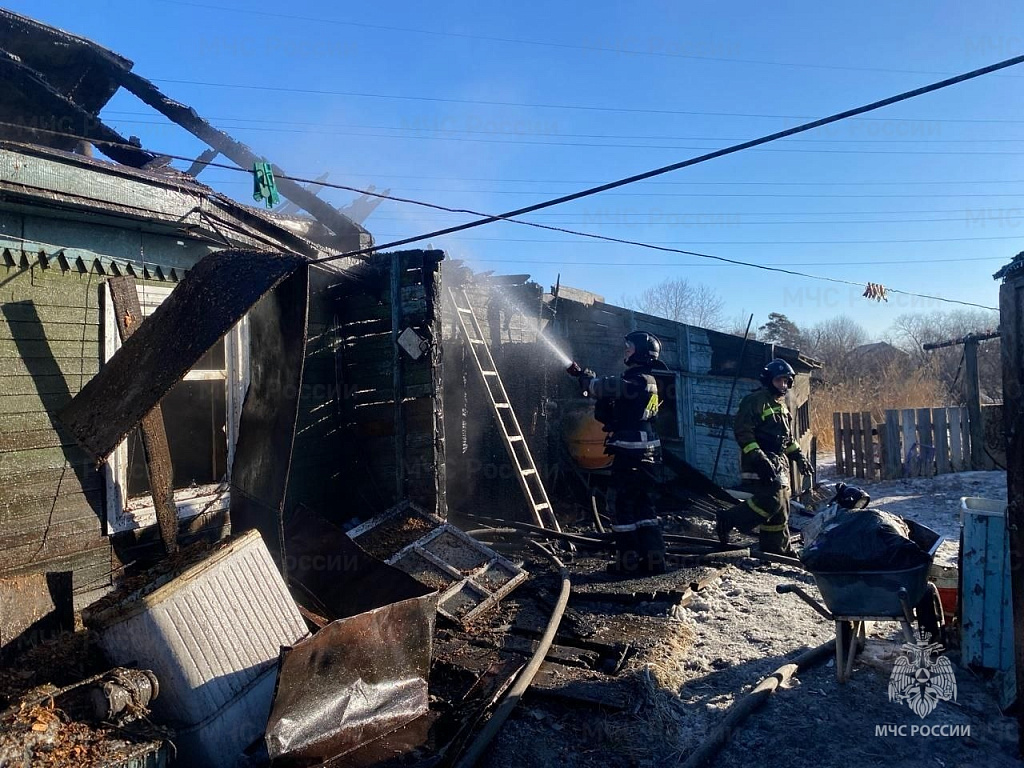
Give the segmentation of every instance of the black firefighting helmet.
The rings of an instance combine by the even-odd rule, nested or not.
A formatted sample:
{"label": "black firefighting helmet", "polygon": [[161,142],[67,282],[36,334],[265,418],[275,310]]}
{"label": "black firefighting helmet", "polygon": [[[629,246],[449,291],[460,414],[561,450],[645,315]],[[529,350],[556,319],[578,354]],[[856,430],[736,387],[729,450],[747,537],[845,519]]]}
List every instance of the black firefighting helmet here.
{"label": "black firefighting helmet", "polygon": [[762,385],[767,388],[773,388],[772,383],[774,379],[780,376],[787,376],[792,380],[795,376],[795,370],[784,360],[776,358],[767,364],[760,373],[759,379]]}
{"label": "black firefighting helmet", "polygon": [[658,360],[660,355],[662,345],[659,339],[651,333],[640,331],[635,331],[625,335],[625,342],[633,345],[635,350],[631,357],[627,360],[627,364],[638,365],[648,364]]}
{"label": "black firefighting helmet", "polygon": [[839,483],[836,487],[836,491],[835,502],[839,507],[850,510],[863,509],[867,507],[870,502],[870,496],[864,491],[857,487]]}

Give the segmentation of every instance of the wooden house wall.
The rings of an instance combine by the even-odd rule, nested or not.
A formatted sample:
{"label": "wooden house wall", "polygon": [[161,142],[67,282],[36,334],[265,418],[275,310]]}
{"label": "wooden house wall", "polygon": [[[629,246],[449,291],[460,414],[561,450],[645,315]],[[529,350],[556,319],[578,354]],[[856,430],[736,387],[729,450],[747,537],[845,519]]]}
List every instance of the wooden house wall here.
{"label": "wooden house wall", "polygon": [[[440,337],[438,297],[440,290],[439,264],[444,254],[439,251],[407,251],[377,256],[338,281],[333,297],[336,344],[336,376],[344,395],[341,416],[344,461],[338,475],[339,499],[350,511],[346,519],[368,519],[406,497],[428,510],[445,514],[443,471],[444,433],[441,418]],[[427,354],[415,361],[399,348],[394,337],[409,326],[430,344]],[[397,309],[392,301],[391,266],[396,261],[400,266]],[[400,409],[396,407],[395,382],[400,381]]]}
{"label": "wooden house wall", "polygon": [[[516,467],[509,458],[485,389],[459,334],[454,331],[455,316],[446,316],[443,324],[446,355],[444,369],[447,402],[445,407],[446,433],[451,436],[447,458],[449,489],[454,512],[484,510],[491,516],[534,521],[516,477]],[[484,281],[462,285],[475,314],[539,472],[546,479],[550,479],[558,454],[550,449],[550,415],[544,404],[551,379],[565,374],[545,344],[539,341],[539,330],[547,325],[541,301],[542,287],[531,282],[497,285]],[[446,266],[445,279],[454,281]]]}
{"label": "wooden house wall", "polygon": [[[0,247],[2,251],[0,307],[0,576],[33,572],[72,571],[76,600],[80,605],[110,584],[110,573],[119,561],[105,532],[105,492],[103,476],[69,435],[55,424],[55,415],[96,372],[102,362],[101,287],[109,275],[135,262],[140,276],[147,273],[138,260],[141,252],[151,258],[149,276],[167,275],[206,254],[206,245],[129,231],[9,212],[0,212]],[[160,271],[152,264],[163,255],[167,256]]]}

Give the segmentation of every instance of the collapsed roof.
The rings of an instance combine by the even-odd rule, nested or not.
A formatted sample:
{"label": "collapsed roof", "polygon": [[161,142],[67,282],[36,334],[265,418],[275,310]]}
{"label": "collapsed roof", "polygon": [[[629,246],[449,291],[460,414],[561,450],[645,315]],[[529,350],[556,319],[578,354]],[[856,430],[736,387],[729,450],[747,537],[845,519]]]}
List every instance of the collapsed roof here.
{"label": "collapsed roof", "polygon": [[[96,146],[99,151],[121,165],[158,172],[170,162],[170,158],[145,149],[135,137],[126,138],[104,123],[98,114],[116,92],[122,87],[211,147],[193,163],[188,173],[197,174],[220,153],[244,169],[263,159],[250,148],[208,123],[193,109],[167,97],[149,81],[132,72],[133,62],[93,42],[0,8],[0,76],[6,85],[0,97],[0,139],[43,146],[71,152],[85,142]],[[374,243],[368,231],[274,166],[279,192],[316,219],[320,227],[296,228],[292,221],[279,224],[334,251],[361,251]],[[182,173],[168,168],[167,173],[180,178]]]}

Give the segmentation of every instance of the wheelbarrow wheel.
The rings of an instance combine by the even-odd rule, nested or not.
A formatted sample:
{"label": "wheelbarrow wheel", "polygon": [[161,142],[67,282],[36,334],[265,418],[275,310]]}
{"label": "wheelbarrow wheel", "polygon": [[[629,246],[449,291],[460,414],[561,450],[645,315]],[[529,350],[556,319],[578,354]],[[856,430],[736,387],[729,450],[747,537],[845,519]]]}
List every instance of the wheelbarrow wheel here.
{"label": "wheelbarrow wheel", "polygon": [[929,582],[922,597],[915,610],[919,631],[929,636],[931,641],[945,645],[944,626],[944,614],[938,591],[934,583]]}

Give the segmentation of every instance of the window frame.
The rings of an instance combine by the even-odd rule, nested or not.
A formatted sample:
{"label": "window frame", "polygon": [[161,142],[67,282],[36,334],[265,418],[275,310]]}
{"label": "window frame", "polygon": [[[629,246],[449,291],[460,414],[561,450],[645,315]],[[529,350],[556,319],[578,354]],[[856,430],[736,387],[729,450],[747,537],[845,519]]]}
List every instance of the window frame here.
{"label": "window frame", "polygon": [[[225,336],[225,368],[221,370],[192,370],[185,374],[184,381],[225,381],[227,458],[226,463],[226,480],[216,483],[175,489],[174,498],[179,520],[186,520],[206,512],[227,511],[230,505],[230,480],[242,406],[249,381],[249,327],[247,318],[243,317]],[[131,531],[156,525],[156,511],[150,494],[131,498],[127,496],[128,438],[120,442],[105,463],[107,534]],[[107,362],[122,345],[116,325],[109,287],[104,281],[102,292],[103,362]],[[143,318],[148,317],[171,293],[174,286],[155,285],[139,282],[137,288]]]}

